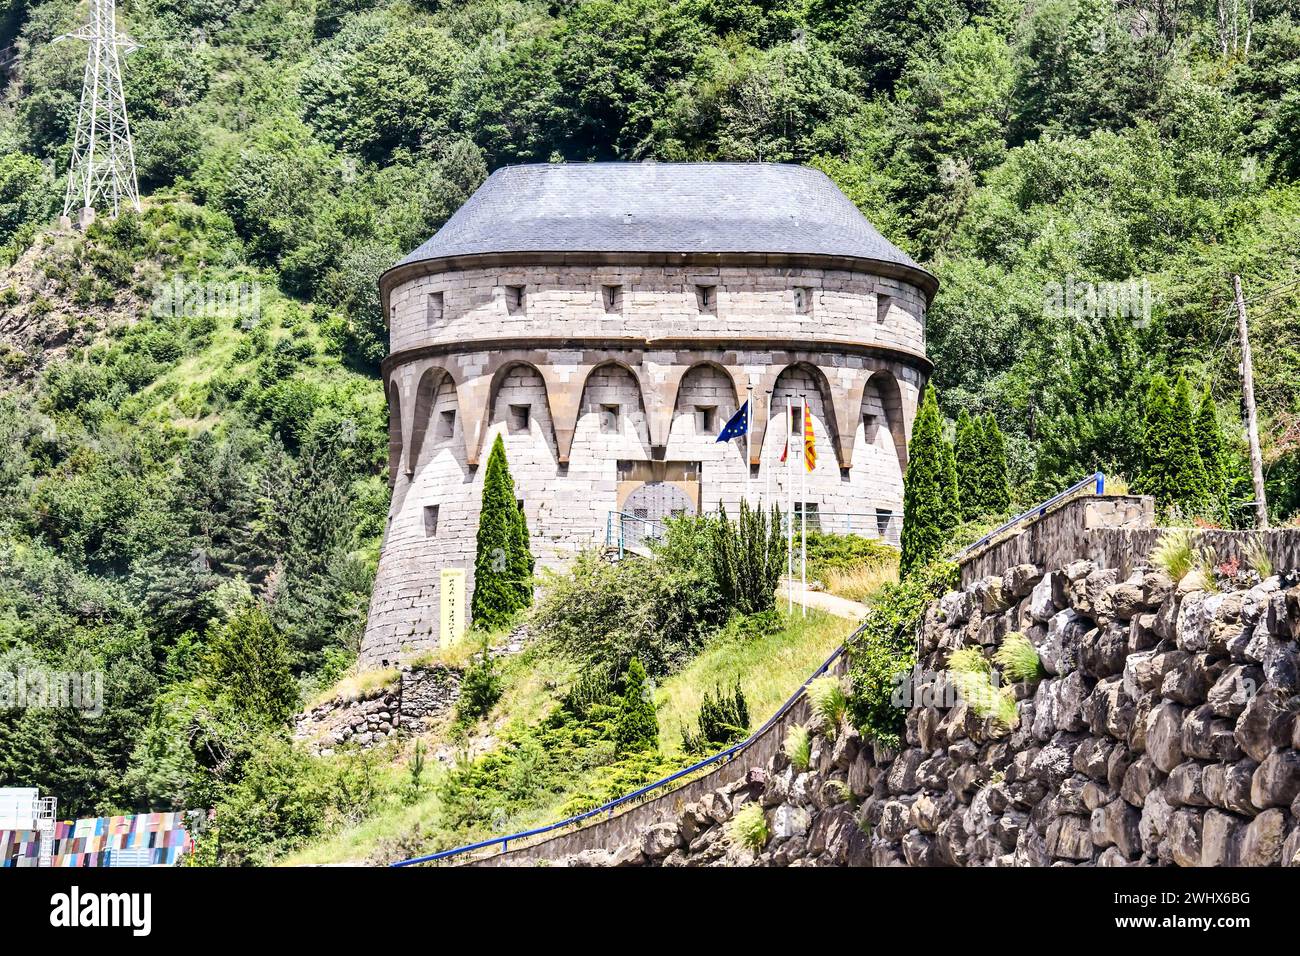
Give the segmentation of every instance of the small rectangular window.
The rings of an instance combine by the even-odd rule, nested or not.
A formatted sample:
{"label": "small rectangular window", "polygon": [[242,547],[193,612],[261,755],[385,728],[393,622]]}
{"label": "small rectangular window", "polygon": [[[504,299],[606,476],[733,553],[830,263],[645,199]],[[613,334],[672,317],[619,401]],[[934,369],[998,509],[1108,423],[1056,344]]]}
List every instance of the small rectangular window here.
{"label": "small rectangular window", "polygon": [[717,419],[716,415],[717,411],[716,406],[706,406],[700,405],[696,406],[697,428],[697,432],[701,434],[710,434],[715,431]]}
{"label": "small rectangular window", "polygon": [[525,511],[525,503],[524,499],[516,499],[517,508],[521,514]]}
{"label": "small rectangular window", "polygon": [[716,312],[716,286],[710,285],[696,285],[697,306],[700,312],[712,314]]}
{"label": "small rectangular window", "polygon": [[605,313],[620,313],[622,310],[622,299],[623,287],[620,285],[602,285],[602,294],[604,309]]}
{"label": "small rectangular window", "polygon": [[874,443],[878,428],[878,419],[876,415],[871,413],[864,413],[863,417],[864,437],[867,443]]}
{"label": "small rectangular window", "polygon": [[600,418],[600,430],[602,434],[619,434],[620,406],[616,404],[608,405],[601,405]]}
{"label": "small rectangular window", "polygon": [[794,506],[795,521],[802,525],[803,516],[806,512],[807,518],[807,527],[820,530],[819,504],[815,502],[801,502],[795,501]]}
{"label": "small rectangular window", "polygon": [[509,432],[514,433],[528,432],[530,423],[531,405],[517,405],[511,404],[509,408]]}
{"label": "small rectangular window", "polygon": [[444,293],[440,291],[429,293],[427,300],[427,324],[433,325],[442,321],[444,312]]}
{"label": "small rectangular window", "polygon": [[525,286],[506,286],[506,296],[507,310],[509,314],[514,315],[524,314],[526,301],[526,290]]}
{"label": "small rectangular window", "polygon": [[876,318],[877,324],[884,324],[887,319],[892,300],[891,296],[881,293],[877,293],[876,301],[877,311]]}
{"label": "small rectangular window", "polygon": [[437,534],[439,515],[439,505],[428,505],[424,507],[424,528],[426,537],[431,537]]}
{"label": "small rectangular window", "polygon": [[813,310],[813,289],[806,287],[796,287],[794,291],[794,298],[795,310],[797,314],[811,314]]}
{"label": "small rectangular window", "polygon": [[454,437],[456,413],[455,409],[447,409],[440,412],[437,438],[444,439]]}

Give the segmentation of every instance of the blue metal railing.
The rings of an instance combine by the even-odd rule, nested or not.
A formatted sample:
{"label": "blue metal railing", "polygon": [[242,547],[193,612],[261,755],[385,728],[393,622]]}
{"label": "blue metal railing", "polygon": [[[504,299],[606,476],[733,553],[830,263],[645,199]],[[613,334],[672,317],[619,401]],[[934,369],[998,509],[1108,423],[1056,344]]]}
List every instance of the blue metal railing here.
{"label": "blue metal railing", "polygon": [[1098,470],[1091,476],[1080,481],[1063,491],[1006,522],[974,543],[963,549],[957,555],[958,559],[972,552],[1018,524],[1030,519],[1041,517],[1053,506],[1063,502],[1087,488],[1095,486],[1094,494],[1101,496],[1104,492],[1104,474]]}
{"label": "blue metal railing", "polygon": [[622,512],[608,512],[605,545],[607,549],[617,549],[619,559],[623,558],[627,547],[636,546],[644,542],[657,540],[662,537],[663,529],[659,522]]}
{"label": "blue metal railing", "polygon": [[548,825],[390,864],[391,867],[399,868],[444,860],[454,856],[499,845],[502,853],[507,851],[509,843],[552,832],[590,820],[603,814],[612,817],[614,809],[709,766],[729,760],[755,743],[796,704],[810,683],[824,674],[846,649],[862,632],[866,626],[864,622],[808,677],[794,694],[756,731],[745,740],[712,756],[596,808]]}

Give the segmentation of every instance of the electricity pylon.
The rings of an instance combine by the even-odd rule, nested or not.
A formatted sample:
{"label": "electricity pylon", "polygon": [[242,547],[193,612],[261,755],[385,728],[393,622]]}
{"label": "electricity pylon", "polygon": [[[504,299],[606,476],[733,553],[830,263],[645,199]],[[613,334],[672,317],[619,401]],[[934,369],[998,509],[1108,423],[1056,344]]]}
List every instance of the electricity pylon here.
{"label": "electricity pylon", "polygon": [[94,220],[94,202],[102,199],[113,217],[117,216],[123,204],[129,204],[138,211],[140,207],[132,142],[123,92],[120,57],[138,47],[130,38],[115,31],[115,0],[90,0],[90,19],[86,27],[58,39],[72,38],[83,39],[89,44],[63,212],[65,218],[76,208],[79,223],[83,228]]}

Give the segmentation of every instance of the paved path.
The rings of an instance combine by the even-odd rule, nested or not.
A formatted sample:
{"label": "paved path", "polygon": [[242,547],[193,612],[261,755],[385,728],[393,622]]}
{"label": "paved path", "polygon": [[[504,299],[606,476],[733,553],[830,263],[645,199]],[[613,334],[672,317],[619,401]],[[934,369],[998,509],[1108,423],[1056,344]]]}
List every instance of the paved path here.
{"label": "paved path", "polygon": [[[868,607],[864,604],[826,592],[808,589],[807,594],[807,607],[818,609],[839,617],[854,621],[860,621],[867,613]],[[784,609],[787,605],[787,582],[783,579],[777,589],[778,609]],[[799,582],[794,582],[793,595],[794,604],[797,609],[803,601],[803,588]]]}

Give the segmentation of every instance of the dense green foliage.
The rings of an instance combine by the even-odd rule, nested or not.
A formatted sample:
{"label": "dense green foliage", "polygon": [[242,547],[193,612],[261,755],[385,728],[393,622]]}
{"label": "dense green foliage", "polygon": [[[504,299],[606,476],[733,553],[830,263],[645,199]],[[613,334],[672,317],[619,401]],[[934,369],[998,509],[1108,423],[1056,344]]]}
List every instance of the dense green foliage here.
{"label": "dense green foliage", "polygon": [[1180,375],[1172,392],[1162,374],[1152,378],[1145,404],[1142,443],[1142,459],[1136,487],[1144,493],[1153,495],[1162,512],[1217,521],[1224,520],[1226,491],[1223,469],[1223,442],[1212,400],[1204,397],[1193,407],[1190,385],[1185,375]]}
{"label": "dense green foliage", "polygon": [[623,678],[624,692],[618,708],[615,730],[615,742],[618,754],[623,755],[650,750],[657,750],[659,732],[652,689],[647,680],[645,669],[637,659],[633,657]]}
{"label": "dense green foliage", "polygon": [[457,702],[457,717],[463,723],[469,723],[486,715],[502,696],[502,679],[489,648],[485,645],[480,653],[462,675],[460,687],[460,696]]}
{"label": "dense green foliage", "polygon": [[861,732],[894,747],[900,742],[907,706],[908,678],[915,665],[916,633],[930,602],[953,587],[958,579],[956,565],[936,562],[917,570],[900,583],[886,585],[873,602],[860,634],[850,645],[850,683],[848,714]]}
{"label": "dense green foliage", "polygon": [[900,573],[905,576],[932,560],[946,545],[949,531],[957,524],[958,494],[955,460],[951,446],[944,437],[934,386],[928,386],[914,423],[907,470],[904,480],[904,512],[901,545]]}
{"label": "dense green foliage", "polygon": [[534,562],[529,546],[529,539],[524,514],[515,496],[514,483],[509,471],[503,440],[499,434],[494,442],[486,465],[482,493],[482,503],[476,541],[475,574],[470,617],[475,627],[486,631],[506,625],[520,610],[532,604]]}
{"label": "dense green foliage", "polygon": [[687,753],[697,755],[711,754],[745,738],[748,733],[749,723],[748,706],[738,681],[730,693],[725,692],[720,685],[715,687],[712,693],[706,690],[701,703],[694,732],[683,728],[683,750]]}
{"label": "dense green foliage", "polygon": [[737,518],[732,522],[723,508],[717,518],[707,520],[711,530],[710,551],[713,574],[724,602],[731,609],[743,614],[753,614],[771,610],[775,605],[776,588],[786,570],[788,545],[779,509],[774,505],[768,515],[742,500]]}

